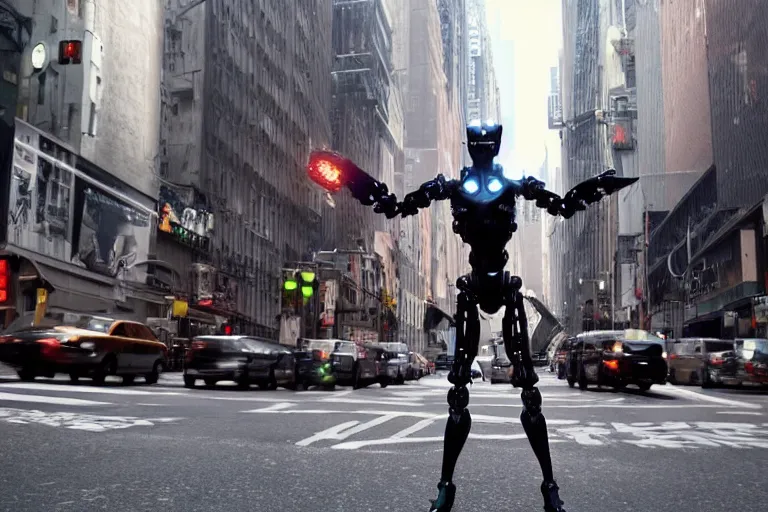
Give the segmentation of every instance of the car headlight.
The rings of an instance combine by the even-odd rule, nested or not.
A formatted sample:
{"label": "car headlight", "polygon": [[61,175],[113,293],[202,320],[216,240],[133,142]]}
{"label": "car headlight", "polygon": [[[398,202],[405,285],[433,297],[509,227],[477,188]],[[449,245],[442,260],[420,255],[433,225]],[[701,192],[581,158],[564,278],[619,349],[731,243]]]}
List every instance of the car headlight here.
{"label": "car headlight", "polygon": [[79,346],[81,349],[88,350],[94,350],[95,348],[95,343],[91,342],[84,342],[79,345]]}

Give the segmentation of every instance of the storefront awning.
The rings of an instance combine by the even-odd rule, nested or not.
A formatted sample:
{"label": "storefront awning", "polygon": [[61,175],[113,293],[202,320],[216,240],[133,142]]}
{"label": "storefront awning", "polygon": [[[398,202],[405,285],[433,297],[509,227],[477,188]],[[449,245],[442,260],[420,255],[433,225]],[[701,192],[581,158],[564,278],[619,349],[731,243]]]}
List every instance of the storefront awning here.
{"label": "storefront awning", "polygon": [[453,316],[447,313],[434,304],[428,304],[426,309],[423,327],[425,332],[436,329],[440,326],[441,323],[445,323],[447,327],[455,327],[455,321]]}

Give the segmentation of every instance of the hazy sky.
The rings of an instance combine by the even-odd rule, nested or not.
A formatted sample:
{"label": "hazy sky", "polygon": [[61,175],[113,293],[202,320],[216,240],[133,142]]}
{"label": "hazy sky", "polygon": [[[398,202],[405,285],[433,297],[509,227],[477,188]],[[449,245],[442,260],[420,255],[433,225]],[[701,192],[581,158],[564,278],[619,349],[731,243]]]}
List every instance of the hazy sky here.
{"label": "hazy sky", "polygon": [[505,129],[502,150],[499,159],[502,166],[515,168],[515,175],[525,170],[527,175],[536,175],[545,155],[545,143],[558,140],[556,132],[547,129],[547,98],[550,87],[550,67],[556,66],[562,39],[560,0],[486,0],[487,21],[493,44],[494,65],[501,96],[502,123]]}

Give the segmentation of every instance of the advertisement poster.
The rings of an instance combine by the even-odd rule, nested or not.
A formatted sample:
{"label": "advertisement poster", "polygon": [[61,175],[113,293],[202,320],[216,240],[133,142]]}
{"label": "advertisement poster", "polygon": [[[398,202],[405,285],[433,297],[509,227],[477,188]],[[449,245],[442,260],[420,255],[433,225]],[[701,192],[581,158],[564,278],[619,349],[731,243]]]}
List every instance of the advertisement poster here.
{"label": "advertisement poster", "polygon": [[70,152],[54,143],[23,124],[18,122],[14,142],[14,151],[11,174],[7,239],[10,244],[61,260],[66,262],[71,251],[70,221],[72,202],[73,173],[61,164],[69,164],[74,158]]}
{"label": "advertisement poster", "polygon": [[99,274],[135,282],[144,282],[146,278],[146,267],[133,267],[133,264],[147,260],[152,232],[152,225],[149,212],[141,210],[82,180],[77,179],[78,198],[77,219],[74,223],[73,236],[77,245],[73,248],[72,263]]}
{"label": "advertisement poster", "polygon": [[334,325],[335,321],[336,300],[338,293],[337,282],[334,280],[327,280],[320,283],[319,291],[321,302],[321,307],[320,318],[322,327],[329,327]]}

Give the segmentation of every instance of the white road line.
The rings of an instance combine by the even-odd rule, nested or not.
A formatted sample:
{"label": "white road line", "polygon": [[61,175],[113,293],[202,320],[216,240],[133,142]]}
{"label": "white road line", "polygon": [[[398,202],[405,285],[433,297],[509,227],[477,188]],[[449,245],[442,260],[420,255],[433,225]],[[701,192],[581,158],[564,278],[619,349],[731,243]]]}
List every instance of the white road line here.
{"label": "white road line", "polygon": [[414,433],[418,432],[432,425],[437,419],[424,419],[411,426],[396,433],[391,436],[393,438],[401,438],[409,436]]}
{"label": "white road line", "polygon": [[102,402],[70,398],[36,395],[32,395],[16,394],[0,392],[0,401],[22,402],[33,403],[42,403],[60,405],[85,406],[91,406],[110,405],[110,402]]}
{"label": "white road line", "polygon": [[35,383],[25,383],[20,382],[16,383],[6,383],[0,384],[0,388],[48,391],[71,392],[82,393],[123,395],[126,396],[144,396],[151,395],[156,396],[160,395],[169,396],[175,396],[183,394],[178,392],[146,391],[128,388],[102,387],[84,386],[57,384]]}
{"label": "white road line", "polygon": [[[394,400],[384,400],[362,399],[345,398],[347,399],[341,400],[345,403],[365,404],[384,405],[411,407],[424,407],[424,402],[409,402]],[[334,396],[324,399],[321,402],[333,402],[337,401]]]}
{"label": "white road line", "polygon": [[664,391],[670,391],[676,394],[689,397],[698,401],[703,401],[735,407],[750,409],[762,409],[762,406],[752,403],[723,398],[697,392],[673,385],[669,385],[664,388]]}
{"label": "white road line", "polygon": [[751,411],[719,411],[715,413],[717,414],[738,415],[744,415],[761,416],[764,414],[763,413]]}
{"label": "white road line", "polygon": [[385,415],[361,424],[357,421],[350,421],[322,431],[317,433],[310,437],[296,443],[297,446],[307,446],[315,442],[322,440],[344,440],[351,436],[359,433],[387,422],[395,418],[395,415]]}

